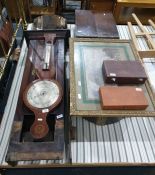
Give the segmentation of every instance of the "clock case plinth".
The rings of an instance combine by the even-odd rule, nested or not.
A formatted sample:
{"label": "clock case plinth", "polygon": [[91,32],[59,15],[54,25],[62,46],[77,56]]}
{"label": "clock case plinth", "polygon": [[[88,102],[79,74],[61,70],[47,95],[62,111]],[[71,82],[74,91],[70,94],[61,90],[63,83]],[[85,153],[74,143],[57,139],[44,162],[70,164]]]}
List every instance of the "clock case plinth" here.
{"label": "clock case plinth", "polygon": [[[60,159],[64,159],[65,136],[65,132],[64,121],[67,117],[67,110],[68,112],[67,105],[67,91],[65,87],[66,86],[65,69],[65,53],[68,47],[68,40],[70,35],[70,31],[65,29],[60,30],[34,31],[25,31],[24,35],[27,43],[28,49],[24,72],[19,95],[13,126],[8,150],[6,160],[9,163],[14,163],[18,161],[25,160],[43,160]],[[56,60],[56,79],[61,85],[63,89],[63,98],[60,104],[54,110],[50,112],[47,118],[47,122],[50,130],[48,134],[45,138],[39,140],[35,140],[30,133],[30,128],[33,122],[34,118],[34,113],[24,105],[23,100],[23,93],[28,84],[35,80],[37,78],[34,72],[34,67],[32,63],[29,58],[31,56],[32,52],[31,42],[37,38],[43,38],[44,33],[52,33],[56,34],[56,45],[56,50],[54,55]]]}

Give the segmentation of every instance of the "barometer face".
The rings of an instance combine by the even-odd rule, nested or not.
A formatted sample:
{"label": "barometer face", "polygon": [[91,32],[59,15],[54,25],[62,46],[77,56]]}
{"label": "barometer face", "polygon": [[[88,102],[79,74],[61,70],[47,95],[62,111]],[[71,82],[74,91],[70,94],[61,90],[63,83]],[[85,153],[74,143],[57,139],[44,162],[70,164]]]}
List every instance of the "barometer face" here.
{"label": "barometer face", "polygon": [[55,107],[59,104],[62,98],[62,91],[61,87],[57,81],[53,80],[37,80],[33,82],[26,88],[26,89],[24,93],[24,101],[26,105],[32,109],[50,109],[50,110]]}

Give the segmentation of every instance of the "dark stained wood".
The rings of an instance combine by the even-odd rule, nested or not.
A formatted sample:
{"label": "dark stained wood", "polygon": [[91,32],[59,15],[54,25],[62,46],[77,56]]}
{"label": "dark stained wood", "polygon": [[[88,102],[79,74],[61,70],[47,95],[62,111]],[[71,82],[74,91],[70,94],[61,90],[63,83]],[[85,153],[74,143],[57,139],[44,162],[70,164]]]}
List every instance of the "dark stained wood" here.
{"label": "dark stained wood", "polygon": [[102,12],[105,11],[111,11],[112,13],[113,5],[113,1],[111,0],[103,0],[105,1],[101,0],[103,1],[99,0],[90,0],[89,5],[89,9],[88,7],[89,10],[102,11]]}
{"label": "dark stained wood", "polygon": [[[24,90],[26,89],[27,85],[33,81],[38,78],[35,73],[33,64],[29,59],[33,54],[33,49],[31,46],[30,42],[28,42],[29,49],[22,81],[15,117],[10,142],[6,159],[8,163],[17,161],[22,160],[35,160],[62,159],[64,155],[64,143],[65,145],[64,136],[64,129],[65,107],[65,102],[66,100],[64,95],[61,102],[58,107],[51,111],[47,118],[48,125],[49,129],[49,133],[45,138],[39,139],[34,139],[30,133],[30,128],[33,122],[34,118],[34,113],[29,109],[25,106],[22,99]],[[65,82],[64,64],[65,44],[66,43],[65,39],[66,35],[58,35],[62,38],[56,38],[56,46],[57,48],[55,52],[56,66],[56,73],[55,80],[59,81],[64,91],[65,87],[64,80]],[[30,32],[29,37],[34,39],[33,32]],[[35,32],[37,33],[37,36],[39,36],[39,32]],[[60,32],[57,31],[57,33],[62,33]],[[40,33],[42,34],[42,30]]]}
{"label": "dark stained wood", "polygon": [[116,27],[116,23],[113,16],[111,12],[98,12],[86,10],[76,10],[75,13],[75,17],[76,31],[75,33],[76,37],[94,37],[111,38],[119,38],[118,32]]}
{"label": "dark stained wood", "polygon": [[38,30],[24,31],[24,35],[27,43],[29,46],[29,42],[32,40],[44,40],[44,36],[46,32],[47,33],[51,32],[55,34],[56,34],[57,41],[59,39],[63,39],[65,43],[64,45],[65,49],[65,51],[66,51],[69,45],[70,30],[64,29],[48,29],[46,30]]}
{"label": "dark stained wood", "polygon": [[5,7],[6,6],[8,13],[9,11],[9,16],[13,19],[19,19],[20,17],[29,16],[29,1],[25,0],[19,0],[21,1],[15,0],[11,0],[13,1],[7,0],[5,0],[4,3]]}
{"label": "dark stained wood", "polygon": [[103,76],[105,80],[105,83],[120,84],[143,84],[147,80],[147,76],[145,72],[144,68],[141,63],[140,61],[122,61],[108,60],[104,60],[103,63]]}
{"label": "dark stained wood", "polygon": [[23,143],[19,140],[22,128],[22,122],[14,122],[13,131],[11,136],[11,140],[15,140],[9,144],[9,151],[7,155],[7,161],[11,161],[26,160],[33,160],[40,159],[44,160],[49,159],[61,159],[63,158],[64,140],[64,126],[63,119],[57,119],[56,122],[55,126],[54,139],[55,137],[54,142],[23,142]]}
{"label": "dark stained wood", "polygon": [[[52,81],[55,85],[56,84],[59,89],[60,93],[60,95],[56,102],[52,105],[48,107],[48,111],[50,111],[54,109],[61,101],[63,96],[61,84],[58,81],[54,80],[56,77],[56,71],[58,75],[59,78],[59,75],[61,80],[62,78],[62,72],[58,73],[58,67],[56,67],[56,66],[59,59],[58,56],[56,60],[55,55],[53,52],[55,52],[56,48],[58,47],[57,42],[55,42],[56,38],[56,35],[52,33],[45,33],[44,36],[44,41],[43,38],[40,40],[35,40],[31,41],[29,45],[31,49],[32,54],[31,52],[30,58],[32,59],[32,63],[34,67],[36,74],[39,79],[48,79],[48,81]],[[29,104],[28,100],[27,99],[27,93],[30,87],[38,81],[40,81],[41,80],[37,80],[35,81],[34,81],[29,84],[24,92],[24,94],[23,98],[26,105],[28,107],[33,111],[35,115],[35,119],[30,129],[30,131],[34,138],[39,139],[43,138],[44,137],[48,134],[49,130],[46,120],[47,114],[50,112],[42,113],[42,108],[36,108]],[[51,52],[48,54],[49,58],[49,62],[47,67],[44,70],[44,66],[46,55],[46,51],[47,51]],[[47,44],[49,48],[50,46],[50,50],[46,50]],[[42,122],[39,120],[38,122],[38,118],[42,118]],[[62,63],[61,68],[63,64],[64,63]]]}

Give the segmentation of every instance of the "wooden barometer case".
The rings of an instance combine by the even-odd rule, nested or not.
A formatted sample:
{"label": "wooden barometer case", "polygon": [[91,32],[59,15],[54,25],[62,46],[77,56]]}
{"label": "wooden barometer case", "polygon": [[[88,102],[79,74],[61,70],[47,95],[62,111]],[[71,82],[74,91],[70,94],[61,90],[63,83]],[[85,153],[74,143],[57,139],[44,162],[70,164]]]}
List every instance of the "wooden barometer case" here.
{"label": "wooden barometer case", "polygon": [[64,146],[65,142],[64,137],[64,119],[68,116],[66,107],[68,102],[67,97],[68,97],[66,88],[65,67],[64,63],[65,53],[68,48],[68,39],[70,35],[70,31],[63,29],[64,30],[36,31],[24,31],[28,52],[24,62],[21,63],[24,68],[23,77],[21,83],[17,105],[14,119],[6,161],[10,163],[14,163],[21,160],[39,160],[64,159]]}
{"label": "wooden barometer case", "polygon": [[[45,33],[42,38],[38,38],[36,37],[35,45],[33,47],[33,53],[31,61],[32,61],[38,80],[32,81],[28,86],[24,92],[23,99],[25,104],[30,110],[34,112],[35,116],[35,120],[30,129],[30,133],[32,134],[33,138],[38,139],[44,138],[48,133],[49,130],[48,125],[46,121],[46,118],[49,112],[53,110],[60,102],[61,101],[63,92],[60,83],[56,80],[56,61],[54,57],[54,43],[56,39],[56,34],[46,33]],[[38,41],[41,39],[41,42]]]}

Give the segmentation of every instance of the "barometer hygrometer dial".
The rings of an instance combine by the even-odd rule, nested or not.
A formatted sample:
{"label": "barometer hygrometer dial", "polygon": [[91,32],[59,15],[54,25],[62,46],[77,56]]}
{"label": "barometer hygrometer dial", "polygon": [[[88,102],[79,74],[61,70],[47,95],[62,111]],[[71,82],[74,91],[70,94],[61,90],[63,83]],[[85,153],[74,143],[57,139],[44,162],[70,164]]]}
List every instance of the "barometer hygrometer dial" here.
{"label": "barometer hygrometer dial", "polygon": [[24,92],[23,98],[24,102],[26,105],[28,107],[34,112],[35,116],[35,120],[30,129],[30,131],[33,137],[37,139],[38,139],[42,138],[46,136],[49,130],[48,125],[46,121],[47,114],[53,109],[61,102],[62,98],[62,89],[59,83],[55,80],[42,80],[38,79],[40,80],[36,80],[29,84],[25,91]]}

